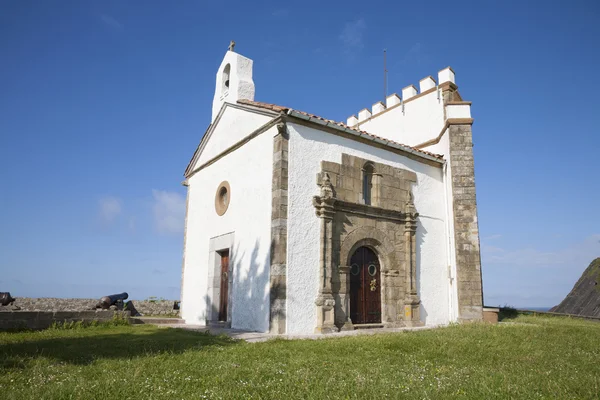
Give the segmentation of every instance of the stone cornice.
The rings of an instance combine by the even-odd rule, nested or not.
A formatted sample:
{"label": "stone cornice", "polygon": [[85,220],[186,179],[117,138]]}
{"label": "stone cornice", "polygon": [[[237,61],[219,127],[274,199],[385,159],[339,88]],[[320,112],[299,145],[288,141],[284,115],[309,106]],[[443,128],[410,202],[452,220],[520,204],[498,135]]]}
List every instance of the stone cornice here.
{"label": "stone cornice", "polygon": [[[418,149],[422,149],[429,146],[437,144],[441,139],[446,130],[452,125],[471,125],[475,122],[473,118],[450,118],[446,120],[446,121],[438,136],[432,139],[417,145],[413,146]],[[459,103],[461,104],[464,102],[453,102],[457,104]]]}
{"label": "stone cornice", "polygon": [[320,196],[313,196],[313,204],[316,209],[317,216],[330,219],[338,211],[379,219],[384,219],[397,222],[406,223],[407,228],[416,229],[416,220],[420,214],[415,212],[411,213],[377,207],[364,204],[345,201],[333,198],[324,198]]}

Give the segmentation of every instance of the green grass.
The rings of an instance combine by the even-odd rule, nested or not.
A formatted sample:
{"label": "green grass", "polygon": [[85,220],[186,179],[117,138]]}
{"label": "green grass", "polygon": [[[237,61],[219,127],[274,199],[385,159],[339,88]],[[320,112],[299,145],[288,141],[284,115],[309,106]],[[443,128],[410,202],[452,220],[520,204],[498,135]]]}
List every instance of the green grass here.
{"label": "green grass", "polygon": [[183,330],[142,326],[97,327],[0,334],[0,398],[5,399],[231,399],[237,398],[278,399],[408,398],[423,399],[457,398],[466,399],[499,399],[520,398],[585,399],[600,398],[600,323],[562,318],[519,316],[510,323],[497,325],[470,324],[425,331],[306,341],[277,340],[253,344]]}

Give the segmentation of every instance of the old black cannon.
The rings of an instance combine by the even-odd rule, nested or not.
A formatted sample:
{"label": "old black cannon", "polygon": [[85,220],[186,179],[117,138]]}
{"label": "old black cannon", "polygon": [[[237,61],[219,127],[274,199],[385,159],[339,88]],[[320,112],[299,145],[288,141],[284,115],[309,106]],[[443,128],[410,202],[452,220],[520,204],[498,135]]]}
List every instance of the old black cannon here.
{"label": "old black cannon", "polygon": [[10,293],[11,292],[0,292],[0,305],[3,306],[12,305],[16,299],[11,296]]}
{"label": "old black cannon", "polygon": [[97,304],[95,308],[109,309],[113,305],[117,305],[118,309],[122,309],[123,303],[128,297],[128,293],[124,292],[123,293],[106,296],[102,297]]}

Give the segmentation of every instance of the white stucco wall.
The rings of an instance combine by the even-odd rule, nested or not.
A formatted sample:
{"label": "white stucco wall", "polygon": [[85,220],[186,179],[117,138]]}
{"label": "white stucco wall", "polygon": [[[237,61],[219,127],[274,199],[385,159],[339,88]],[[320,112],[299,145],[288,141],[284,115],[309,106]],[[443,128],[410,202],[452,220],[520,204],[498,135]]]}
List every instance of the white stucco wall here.
{"label": "white stucco wall", "polygon": [[416,172],[418,182],[413,189],[415,204],[420,216],[417,231],[417,268],[418,290],[422,301],[421,318],[428,325],[444,324],[449,322],[449,299],[447,265],[446,213],[441,169],[371,146],[300,125],[289,123],[288,128],[290,134],[289,153],[288,227],[287,330],[290,334],[312,333],[316,325],[316,312],[314,303],[318,290],[318,279],[320,223],[312,204],[312,197],[320,192],[315,180],[322,160],[340,163],[342,154],[345,153]]}
{"label": "white stucco wall", "polygon": [[220,120],[218,120],[209,140],[203,149],[198,160],[195,164],[194,168],[203,164],[238,142],[269,121],[272,117],[256,113],[249,112],[241,109],[230,106],[226,106]]}
{"label": "white stucco wall", "polygon": [[252,76],[253,74],[253,62],[252,60],[232,51],[227,51],[221,64],[217,72],[215,82],[215,92],[213,100],[212,115],[212,121],[215,120],[224,102],[235,103],[241,99],[254,100],[255,88]]}
{"label": "white stucco wall", "polygon": [[[214,237],[234,232],[234,243],[230,261],[233,265],[231,308],[232,328],[267,332],[269,325],[269,285],[271,222],[271,200],[273,149],[273,138],[277,131],[275,126],[189,178],[189,200],[182,303],[182,316],[186,323],[205,324],[207,306],[208,270],[214,266],[209,264],[209,240]],[[228,134],[240,136],[243,124],[246,135],[252,132],[252,125],[263,125],[258,116],[247,112],[241,118],[238,110],[231,110],[227,122],[216,131],[207,146],[215,151],[224,143],[236,138],[220,138]],[[215,194],[220,183],[225,180],[229,182],[231,191],[229,207],[223,216],[218,216],[214,207]],[[234,121],[241,125],[235,126]]]}
{"label": "white stucco wall", "polygon": [[446,105],[446,118],[450,119],[453,118],[471,118],[470,108],[469,104],[456,104],[452,105]]}
{"label": "white stucco wall", "polygon": [[[458,318],[458,295],[456,278],[457,274],[457,269],[454,230],[453,196],[451,178],[451,164],[446,162],[443,170],[444,178],[444,196],[446,200],[446,208],[447,222],[446,229],[448,233],[447,238],[449,251],[447,257],[448,257],[447,264],[450,270],[449,303],[450,320],[455,322]],[[450,153],[449,140],[447,129],[439,141],[440,142],[422,149],[430,152],[443,155],[445,160],[449,160]]]}
{"label": "white stucco wall", "polygon": [[438,136],[444,124],[443,100],[439,99],[436,90],[434,92],[410,101],[404,104],[404,113],[401,104],[379,115],[372,117],[372,119],[361,123],[357,128],[394,141],[411,146],[423,143]]}

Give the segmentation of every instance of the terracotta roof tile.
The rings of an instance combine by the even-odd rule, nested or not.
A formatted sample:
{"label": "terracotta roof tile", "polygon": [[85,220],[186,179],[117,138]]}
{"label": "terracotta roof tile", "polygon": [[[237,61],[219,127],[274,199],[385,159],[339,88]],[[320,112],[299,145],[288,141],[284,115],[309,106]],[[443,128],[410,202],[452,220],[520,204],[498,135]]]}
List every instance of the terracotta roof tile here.
{"label": "terracotta roof tile", "polygon": [[291,110],[307,116],[311,118],[316,119],[348,129],[352,130],[358,133],[401,146],[414,151],[439,159],[443,159],[443,155],[436,154],[422,150],[385,138],[349,126],[344,123],[328,119],[312,114],[288,107],[268,103],[246,100],[238,100],[238,103],[253,106],[278,112],[287,112]]}

